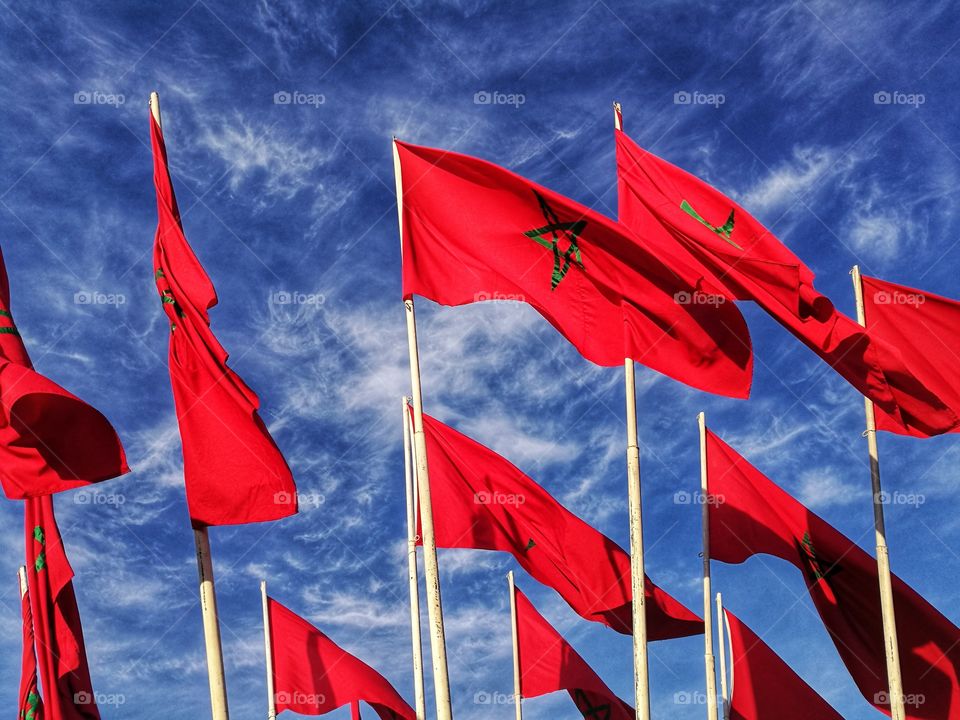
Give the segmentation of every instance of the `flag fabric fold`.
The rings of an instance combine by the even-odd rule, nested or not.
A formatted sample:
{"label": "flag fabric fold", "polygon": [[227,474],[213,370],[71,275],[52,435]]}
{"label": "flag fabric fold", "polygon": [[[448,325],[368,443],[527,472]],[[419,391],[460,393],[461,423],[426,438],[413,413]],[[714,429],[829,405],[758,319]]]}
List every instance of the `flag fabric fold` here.
{"label": "flag fabric fold", "polygon": [[0,482],[7,497],[14,500],[43,496],[98,482],[129,472],[122,445],[113,427],[100,412],[34,370],[28,354],[11,312],[9,283],[3,258],[0,252]]}
{"label": "flag fabric fold", "polygon": [[[885,647],[876,560],[772,482],[709,430],[707,436],[708,491],[718,502],[710,504],[710,558],[726,563],[739,563],[756,554],[770,554],[793,564],[802,572],[808,592],[849,673],[868,702],[889,715]],[[960,630],[901,579],[892,577],[906,714],[912,720],[942,720],[960,715]]]}
{"label": "flag fabric fold", "polygon": [[375,670],[341,648],[322,632],[275,600],[268,598],[268,613],[271,635],[275,700],[277,713],[287,710],[306,715],[320,715],[350,704],[354,720],[360,720],[359,704],[362,700],[372,707],[382,720],[416,720],[416,713],[402,698],[387,680]]}
{"label": "flag fabric fold", "polygon": [[25,530],[28,591],[34,624],[35,643],[40,679],[43,689],[43,708],[45,720],[99,720],[100,716],[91,684],[80,617],[72,582],[73,572],[66,555],[54,513],[52,497],[46,496],[25,500]]}
{"label": "flag fabric fold", "polygon": [[[632,595],[630,557],[621,547],[562,506],[547,491],[498,454],[428,415],[423,415],[424,431],[428,459],[431,497],[435,513],[435,538],[439,548],[468,548],[509,552],[535,580],[555,589],[582,618],[604,624],[623,634],[632,634]],[[647,578],[645,588],[648,636],[651,641],[703,633],[703,621]]]}
{"label": "flag fabric fold", "polygon": [[729,716],[730,720],[764,720],[775,717],[779,720],[843,720],[842,716],[838,713],[747,626],[729,611],[725,611],[731,649],[732,677]]}
{"label": "flag fabric fold", "polygon": [[632,707],[615,695],[579,654],[542,616],[518,587],[515,591],[517,619],[518,651],[520,671],[520,692],[523,699],[541,696],[563,690],[567,691],[583,718],[601,718],[605,720],[635,720],[635,713]]}
{"label": "flag fabric fold", "polygon": [[623,131],[616,131],[620,221],[664,254],[684,256],[725,291],[726,298],[752,300],[900,425],[914,434],[933,435],[949,431],[960,425],[960,418],[926,383],[926,377],[913,374],[895,349],[862,328],[857,322],[836,310],[830,300],[814,288],[814,273],[767,229],[733,200],[698,178],[639,147]]}
{"label": "flag fabric fold", "polygon": [[27,579],[25,569],[21,581],[22,648],[22,656],[17,720],[43,720],[43,708],[38,686],[38,674],[32,611],[30,605],[29,591],[25,583]]}
{"label": "flag fabric fold", "polygon": [[748,330],[738,308],[705,290],[702,273],[678,258],[668,262],[615,222],[563,196],[486,161],[459,154],[396,142],[402,189],[401,197],[404,298],[417,294],[444,305],[454,306],[486,300],[515,300],[531,305],[589,360],[602,366],[619,366],[628,357],[674,379],[705,391],[739,398],[748,397],[752,372],[752,353]]}
{"label": "flag fabric fold", "polygon": [[151,134],[154,162],[154,178],[158,207],[158,225],[154,245],[154,274],[162,306],[171,324],[168,361],[182,443],[186,492],[190,515],[195,526],[246,524],[279,519],[297,513],[296,489],[290,469],[258,413],[259,398],[227,364],[228,355],[211,331],[208,310],[218,303],[215,289],[185,237],[168,169],[166,151],[160,127],[151,115]]}

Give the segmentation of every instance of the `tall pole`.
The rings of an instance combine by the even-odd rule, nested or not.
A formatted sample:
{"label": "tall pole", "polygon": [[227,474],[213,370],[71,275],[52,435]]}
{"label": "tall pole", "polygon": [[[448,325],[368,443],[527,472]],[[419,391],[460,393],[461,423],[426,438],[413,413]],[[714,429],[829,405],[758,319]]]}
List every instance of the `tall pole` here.
{"label": "tall pole", "polygon": [[412,450],[411,445],[410,417],[408,405],[409,398],[403,396],[402,401],[403,438],[407,526],[408,571],[410,602],[411,628],[416,715],[417,720],[425,720],[425,700],[420,619],[420,609],[416,541],[416,505],[414,501],[415,484],[411,459]]}
{"label": "tall pole", "polygon": [[[437,720],[452,720],[452,712],[438,567],[436,545],[423,424],[422,398],[414,302],[412,298],[404,301],[411,377],[413,409],[413,443],[415,455],[420,517],[423,536],[422,541],[433,672],[437,716]],[[398,149],[394,141],[393,151],[401,244],[403,237],[402,181]]]}
{"label": "tall pole", "polygon": [[707,716],[709,720],[718,720],[718,710],[715,663],[713,644],[712,599],[711,588],[711,571],[709,547],[709,505],[706,436],[705,414],[701,412],[698,416],[700,443],[701,493],[700,501],[702,521],[703,604],[704,618],[704,631]]}
{"label": "tall pole", "polygon": [[[649,675],[647,645],[647,628],[645,608],[645,572],[642,521],[642,499],[639,455],[634,361],[630,357],[624,360],[626,404],[627,439],[628,506],[629,514],[632,600],[635,700],[637,720],[650,720]],[[614,107],[615,130],[620,130],[620,106],[615,102]]]}
{"label": "tall pole", "polygon": [[[228,720],[228,709],[220,632],[209,538],[206,526],[193,529],[196,549],[203,623],[212,713],[213,720]],[[162,129],[162,125],[158,94],[152,91],[149,101],[151,112],[158,126]]]}
{"label": "tall pole", "polygon": [[261,581],[260,586],[262,602],[264,633],[264,640],[266,667],[266,683],[268,698],[268,720],[275,720],[277,715],[273,668],[273,653],[266,581]]}
{"label": "tall pole", "polygon": [[[864,435],[867,439],[872,489],[872,495],[875,529],[877,563],[888,680],[888,692],[892,720],[904,720],[906,716],[896,626],[889,555],[886,539],[884,513],[883,509],[874,403],[871,399],[864,396],[866,427]],[[858,323],[866,328],[866,321],[862,282],[859,266],[855,265],[851,272],[855,293]]]}
{"label": "tall pole", "polygon": [[21,602],[28,592],[28,587],[26,570],[26,566],[21,566],[18,570],[18,577],[20,590],[20,594]]}
{"label": "tall pole", "polygon": [[515,716],[515,720],[522,720],[522,699],[518,628],[516,596],[514,577],[513,571],[509,571],[507,577],[508,581],[511,615],[513,658],[514,688]]}
{"label": "tall pole", "polygon": [[720,683],[723,716],[724,720],[729,719],[729,699],[727,679],[726,654],[725,645],[725,635],[724,631],[725,623],[721,593],[716,593],[716,604],[718,628]]}

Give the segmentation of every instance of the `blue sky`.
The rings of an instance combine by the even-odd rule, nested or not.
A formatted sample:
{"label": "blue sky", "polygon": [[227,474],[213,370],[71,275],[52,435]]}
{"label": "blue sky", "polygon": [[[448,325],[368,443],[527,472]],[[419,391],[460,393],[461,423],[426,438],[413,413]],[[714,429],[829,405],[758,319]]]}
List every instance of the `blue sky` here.
{"label": "blue sky", "polygon": [[[492,160],[615,217],[616,201],[611,100],[623,102],[626,130],[641,144],[708,180],[749,208],[814,269],[821,289],[845,312],[854,311],[848,269],[857,262],[872,275],[957,298],[958,221],[951,199],[960,178],[960,131],[956,128],[960,19],[949,3],[475,2],[229,2],[171,0],[164,3],[80,2],[56,6],[1,2],[0,237],[12,282],[13,310],[38,368],[106,413],[124,439],[133,473],[95,489],[58,497],[59,521],[73,564],[95,687],[105,718],[165,719],[173,708],[203,716],[208,702],[193,545],[183,495],[179,441],[165,362],[168,331],[152,279],[151,247],[156,220],[148,131],[147,94],[159,90],[171,165],[187,236],[220,292],[212,323],[235,368],[260,395],[265,419],[312,503],[295,519],[267,525],[212,530],[232,716],[263,718],[265,698],[258,580],[268,578],[273,595],[386,674],[411,702],[399,396],[409,391],[390,138],[453,149]],[[638,373],[648,573],[665,589],[699,612],[699,511],[674,499],[699,487],[696,414],[776,481],[870,551],[872,520],[861,398],[761,311],[745,304],[757,355],[753,396],[748,403],[706,396],[642,369]],[[499,303],[444,310],[418,302],[425,409],[510,458],[581,516],[627,547],[622,371],[590,366],[529,307]],[[893,569],[956,623],[960,527],[952,502],[960,453],[955,437],[922,441],[882,436],[883,479],[888,490],[921,493],[923,501],[886,508]],[[505,555],[446,550],[440,556],[456,717],[466,720],[508,716],[512,709],[475,703],[477,693],[509,693],[512,685]],[[757,557],[742,566],[714,565],[715,584],[733,610],[848,719],[876,717],[845,672],[792,566]],[[576,617],[555,595],[519,573],[518,584],[618,692],[631,702],[630,639]],[[651,668],[655,717],[701,718],[704,707],[683,702],[703,689],[702,637],[653,644]],[[0,706],[14,705],[20,652],[15,570],[22,560],[22,513],[17,503],[1,502]],[[575,716],[565,695],[528,701],[529,720]],[[278,293],[296,294],[304,302],[280,303]]]}

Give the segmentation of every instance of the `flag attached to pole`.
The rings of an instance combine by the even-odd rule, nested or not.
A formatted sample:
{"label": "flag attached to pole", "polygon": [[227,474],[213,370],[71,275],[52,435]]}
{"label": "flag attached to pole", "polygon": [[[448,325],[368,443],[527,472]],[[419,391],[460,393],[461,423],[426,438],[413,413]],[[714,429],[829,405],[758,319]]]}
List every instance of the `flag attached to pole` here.
{"label": "flag attached to pole", "polygon": [[636,145],[623,131],[616,131],[620,221],[660,251],[671,255],[680,253],[723,288],[727,297],[755,302],[901,426],[913,433],[929,435],[950,431],[960,425],[958,415],[901,361],[898,353],[889,351],[884,342],[835,309],[831,301],[814,288],[814,273],[754,217],[721,192],[701,180]]}
{"label": "flag attached to pole", "polygon": [[[843,661],[865,699],[883,712],[889,713],[884,635],[876,560],[772,482],[709,430],[707,436],[708,489],[718,502],[710,504],[710,551],[712,559],[737,564],[756,554],[771,554],[795,565],[803,574],[809,594]],[[892,580],[901,669],[907,717],[916,720],[938,720],[960,714],[960,630],[916,592],[894,574]]]}
{"label": "flag attached to pole", "polygon": [[100,716],[91,684],[80,617],[72,584],[73,572],[66,555],[54,514],[52,497],[45,496],[25,500],[26,566],[30,604],[34,621],[35,644],[44,698],[43,706],[45,720],[99,720]]}
{"label": "flag attached to pole", "polygon": [[42,720],[44,715],[38,685],[37,662],[35,651],[35,638],[26,571],[25,567],[18,573],[21,597],[22,631],[22,657],[18,709],[17,720]]}
{"label": "flag attached to pole", "polygon": [[634,709],[614,694],[579,654],[546,620],[519,589],[515,589],[521,696],[526,699],[566,690],[584,718],[608,720],[635,720]]}
{"label": "flag attached to pole", "polygon": [[122,445],[113,427],[100,412],[35,371],[11,312],[9,285],[3,258],[0,252],[0,481],[7,498],[18,499],[47,495],[116,477],[129,471]]}
{"label": "flag attached to pole", "polygon": [[[435,530],[438,548],[469,548],[509,552],[535,580],[555,589],[574,610],[585,619],[604,624],[623,634],[632,634],[632,595],[630,557],[621,547],[562,506],[547,491],[498,454],[431,417],[424,415],[424,430],[430,473],[430,491],[436,515]],[[649,640],[659,640],[703,633],[703,621],[647,578],[645,588]]]}
{"label": "flag attached to pole", "polygon": [[741,398],[749,394],[753,355],[746,325],[737,308],[706,286],[702,273],[679,261],[669,263],[615,222],[563,196],[486,161],[454,153],[396,142],[402,185],[403,297],[418,294],[444,305],[456,306],[491,299],[517,300],[531,305],[589,360],[602,366],[620,366],[627,357],[682,382],[705,391]]}
{"label": "flag attached to pole", "polygon": [[151,114],[151,135],[159,221],[154,244],[154,273],[162,305],[171,325],[168,362],[182,442],[187,500],[192,521],[197,526],[242,524],[280,519],[297,513],[296,489],[289,467],[258,413],[259,398],[227,364],[228,355],[211,331],[208,310],[218,303],[214,287],[185,238],[167,164],[166,152],[161,128]]}
{"label": "flag attached to pole", "polygon": [[278,714],[287,709],[306,715],[321,715],[346,705],[351,705],[354,720],[359,720],[359,704],[362,700],[374,708],[381,720],[416,720],[415,712],[384,677],[372,668],[339,647],[329,638],[305,620],[271,598],[268,602],[276,710]]}
{"label": "flag attached to pole", "polygon": [[838,713],[749,628],[731,613],[725,612],[730,641],[732,660],[733,693],[730,701],[729,720],[765,720],[774,716],[780,720],[843,720],[842,716]]}

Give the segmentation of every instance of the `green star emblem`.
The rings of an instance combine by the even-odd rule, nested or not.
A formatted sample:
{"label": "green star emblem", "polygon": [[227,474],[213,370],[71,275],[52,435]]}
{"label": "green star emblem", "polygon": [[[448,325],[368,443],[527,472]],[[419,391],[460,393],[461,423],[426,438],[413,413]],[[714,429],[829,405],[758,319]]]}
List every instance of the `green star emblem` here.
{"label": "green star emblem", "polygon": [[594,706],[583,691],[578,689],[574,691],[573,698],[576,706],[586,720],[610,720],[611,712],[611,708],[609,703]]}
{"label": "green star emblem", "polygon": [[825,580],[839,572],[842,568],[837,564],[826,566],[823,560],[818,556],[809,533],[804,533],[802,542],[798,543],[798,549],[802,559],[808,567],[808,571],[811,581],[816,582],[822,579]]}
{"label": "green star emblem", "polygon": [[686,200],[682,200],[680,206],[682,210],[725,240],[739,251],[744,249],[731,239],[732,234],[735,222],[734,217],[734,210],[731,209],[730,214],[726,222],[721,226],[715,226],[703,218]]}
{"label": "green star emblem", "polygon": [[555,289],[567,274],[573,264],[584,270],[579,245],[579,238],[587,224],[584,219],[570,222],[561,222],[556,214],[542,195],[534,191],[547,224],[539,228],[524,232],[524,235],[552,252],[554,261],[551,283],[551,290]]}

